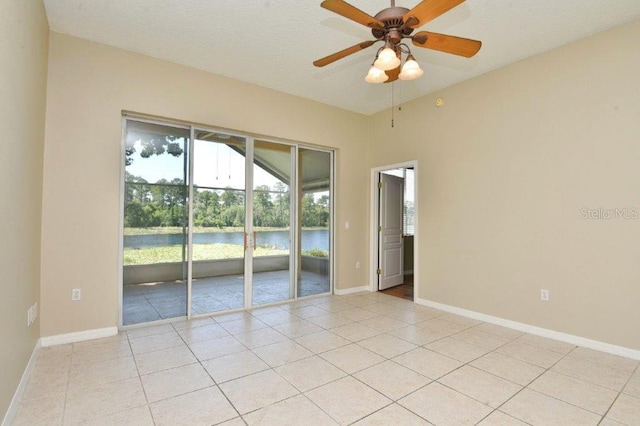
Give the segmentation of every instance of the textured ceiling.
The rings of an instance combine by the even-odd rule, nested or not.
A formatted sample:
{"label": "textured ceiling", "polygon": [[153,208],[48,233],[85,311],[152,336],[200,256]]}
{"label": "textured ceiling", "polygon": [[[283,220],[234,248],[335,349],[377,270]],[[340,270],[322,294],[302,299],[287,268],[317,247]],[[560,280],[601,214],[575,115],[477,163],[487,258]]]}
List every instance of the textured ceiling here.
{"label": "textured ceiling", "polygon": [[[321,8],[318,0],[44,0],[51,30],[91,40],[178,63],[364,114],[374,113],[390,107],[391,93],[390,84],[369,85],[363,79],[372,61],[377,45],[322,68],[313,67],[312,61],[372,37],[367,28]],[[420,29],[481,40],[484,46],[474,58],[468,59],[415,47],[412,51],[426,73],[421,79],[395,83],[397,100],[408,101],[511,63],[640,17],[640,0],[468,0]],[[391,4],[388,0],[352,0],[351,4],[372,15]],[[396,5],[411,8],[420,0],[398,0]]]}

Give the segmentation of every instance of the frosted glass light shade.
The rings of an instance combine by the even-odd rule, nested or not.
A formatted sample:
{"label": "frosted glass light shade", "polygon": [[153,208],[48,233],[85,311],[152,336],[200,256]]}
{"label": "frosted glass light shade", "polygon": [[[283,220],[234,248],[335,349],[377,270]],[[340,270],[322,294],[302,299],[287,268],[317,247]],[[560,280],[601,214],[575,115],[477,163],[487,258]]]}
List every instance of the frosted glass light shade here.
{"label": "frosted glass light shade", "polygon": [[425,73],[420,67],[418,63],[410,56],[405,62],[399,75],[398,78],[402,80],[412,80],[420,77]]}
{"label": "frosted glass light shade", "polygon": [[374,63],[374,66],[384,71],[391,70],[396,68],[400,65],[401,61],[397,56],[395,51],[389,47],[385,47],[380,53],[378,57]]}
{"label": "frosted glass light shade", "polygon": [[387,74],[382,70],[374,66],[372,66],[369,71],[366,77],[365,76],[365,81],[369,83],[380,83],[385,82],[389,78]]}

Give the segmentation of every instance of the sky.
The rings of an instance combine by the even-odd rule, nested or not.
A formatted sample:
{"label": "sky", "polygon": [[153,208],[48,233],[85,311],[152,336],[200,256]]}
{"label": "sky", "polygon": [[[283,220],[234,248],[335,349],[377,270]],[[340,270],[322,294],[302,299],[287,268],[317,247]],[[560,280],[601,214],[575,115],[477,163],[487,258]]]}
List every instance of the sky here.
{"label": "sky", "polygon": [[[199,186],[222,188],[230,187],[236,189],[245,189],[245,157],[230,148],[225,144],[207,141],[196,140],[194,147],[194,185]],[[142,150],[141,142],[137,141],[134,145],[137,151],[131,156],[133,160],[132,164],[127,166],[126,170],[133,175],[144,178],[148,183],[154,183],[162,179],[171,180],[177,178],[184,179],[184,154],[178,157],[165,153],[161,155],[154,155],[148,158],[142,158],[139,154]],[[254,187],[261,185],[266,185],[273,187],[279,180],[258,166],[254,164]],[[184,149],[184,139],[181,145]]]}

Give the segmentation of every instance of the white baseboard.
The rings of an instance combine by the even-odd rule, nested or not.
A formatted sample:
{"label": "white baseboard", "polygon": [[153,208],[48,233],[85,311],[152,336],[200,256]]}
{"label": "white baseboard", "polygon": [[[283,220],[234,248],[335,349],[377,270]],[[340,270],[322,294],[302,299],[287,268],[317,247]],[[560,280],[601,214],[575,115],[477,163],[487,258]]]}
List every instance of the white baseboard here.
{"label": "white baseboard", "polygon": [[535,326],[485,314],[431,301],[426,299],[416,298],[415,303],[470,318],[502,326],[532,334],[553,339],[571,344],[633,359],[640,360],[640,350],[636,350],[590,339],[579,336],[564,333]]}
{"label": "white baseboard", "polygon": [[107,328],[94,329],[83,331],[43,337],[41,339],[41,347],[46,347],[89,340],[106,337],[114,336],[118,334],[118,327],[105,327]]}
{"label": "white baseboard", "polygon": [[370,291],[370,287],[368,286],[362,286],[358,287],[354,287],[345,289],[334,289],[334,293],[337,295],[346,295],[361,292],[365,292]]}
{"label": "white baseboard", "polygon": [[27,383],[36,363],[41,347],[41,340],[38,339],[20,381],[7,411],[1,424],[3,426],[7,426],[12,424],[20,402],[26,389]]}

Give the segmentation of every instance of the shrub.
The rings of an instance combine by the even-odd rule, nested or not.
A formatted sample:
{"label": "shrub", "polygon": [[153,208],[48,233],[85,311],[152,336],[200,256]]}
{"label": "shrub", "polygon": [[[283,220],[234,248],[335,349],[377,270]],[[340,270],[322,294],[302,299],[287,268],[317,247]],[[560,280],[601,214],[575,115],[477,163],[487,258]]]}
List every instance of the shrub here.
{"label": "shrub", "polygon": [[315,257],[328,258],[329,256],[329,252],[318,248],[313,248],[315,249],[308,250],[304,250],[302,251],[302,255],[312,256]]}

